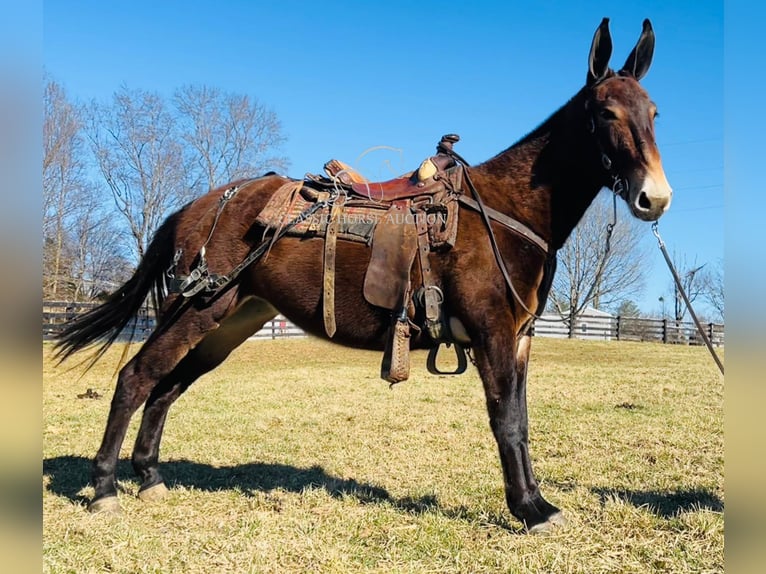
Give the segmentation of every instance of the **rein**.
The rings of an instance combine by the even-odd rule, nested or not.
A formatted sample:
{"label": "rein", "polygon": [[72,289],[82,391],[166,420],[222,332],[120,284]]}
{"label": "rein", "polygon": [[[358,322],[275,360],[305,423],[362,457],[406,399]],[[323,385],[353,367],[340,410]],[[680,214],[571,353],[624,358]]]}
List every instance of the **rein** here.
{"label": "rein", "polygon": [[[453,144],[458,140],[457,136],[445,136],[438,144],[437,151],[453,157],[456,161],[463,165],[463,177],[474,199],[461,195],[457,201],[479,212],[487,230],[494,256],[505,282],[515,301],[530,315],[535,319],[551,321],[542,317],[528,308],[516,290],[514,286],[504,260],[500,252],[490,219],[493,219],[507,228],[512,230],[531,242],[550,258],[556,256],[550,254],[547,242],[525,225],[502,213],[486,206],[480,196],[470,177],[468,169],[470,165],[461,155],[454,151]],[[546,265],[546,269],[550,266]]]}
{"label": "rein", "polygon": [[[514,286],[504,260],[500,252],[494,232],[491,224],[489,210],[483,202],[471,179],[467,169],[464,169],[464,179],[475,200],[471,202],[467,202],[461,197],[461,202],[477,210],[481,215],[487,230],[494,256],[502,274],[506,284],[514,299],[522,308],[526,312],[535,319],[548,320],[543,318],[538,314],[529,309],[520,296]],[[531,237],[538,237],[530,229],[527,233],[519,233],[524,237],[528,239],[550,257],[550,255],[547,249],[547,244],[543,241],[542,243],[532,240]],[[518,232],[517,225],[523,225],[518,222],[512,226],[500,219],[494,218],[498,222],[513,230]],[[511,221],[515,221],[510,218],[506,218]],[[475,203],[476,207],[471,204]]]}
{"label": "rein", "polygon": [[683,287],[682,282],[678,274],[666,249],[665,244],[659,233],[657,220],[652,225],[652,231],[658,241],[659,247],[670,270],[676,285],[696,326],[698,331],[720,371],[724,376],[724,367],[720,359],[714,349],[712,343],[703,328],[693,308]]}

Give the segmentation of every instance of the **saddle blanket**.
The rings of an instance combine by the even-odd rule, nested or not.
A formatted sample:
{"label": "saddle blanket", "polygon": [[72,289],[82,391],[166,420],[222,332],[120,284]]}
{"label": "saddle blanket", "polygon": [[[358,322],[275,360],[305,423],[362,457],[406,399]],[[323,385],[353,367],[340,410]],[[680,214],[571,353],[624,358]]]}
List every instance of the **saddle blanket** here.
{"label": "saddle blanket", "polygon": [[[371,244],[375,229],[380,223],[418,227],[418,223],[422,221],[432,230],[451,228],[450,213],[446,210],[412,209],[391,210],[391,203],[356,197],[351,197],[344,202],[342,210],[336,214],[338,238],[344,240]],[[296,219],[301,218],[298,223],[287,231],[287,235],[305,237],[325,237],[331,216],[331,207],[330,203],[307,216],[300,218],[316,203],[330,199],[330,193],[303,186],[304,182],[291,182],[276,191],[256,219],[256,223],[270,230],[277,230]]]}

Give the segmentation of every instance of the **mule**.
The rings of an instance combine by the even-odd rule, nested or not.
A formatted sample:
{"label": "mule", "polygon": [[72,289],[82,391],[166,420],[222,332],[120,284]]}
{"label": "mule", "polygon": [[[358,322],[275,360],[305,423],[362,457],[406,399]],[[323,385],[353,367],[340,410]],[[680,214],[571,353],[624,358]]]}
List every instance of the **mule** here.
{"label": "mule", "polygon": [[[543,497],[534,474],[529,452],[526,383],[531,340],[528,331],[535,309],[543,309],[550,279],[544,272],[552,254],[560,248],[599,191],[606,186],[620,195],[637,219],[655,221],[669,208],[672,192],[663,171],[653,129],[657,108],[639,82],[649,69],[654,49],[654,31],[646,19],[640,38],[620,70],[609,68],[612,44],[606,17],[595,32],[590,50],[585,86],[535,130],[491,159],[466,170],[484,205],[523,223],[549,244],[547,254],[513,231],[485,220],[480,213],[461,205],[455,246],[430,254],[431,274],[448,307],[451,320],[463,329],[473,351],[486,397],[490,425],[498,446],[508,509],[531,533],[549,530],[567,522],[560,510]],[[219,365],[234,349],[280,312],[310,334],[324,337],[322,270],[324,240],[284,236],[271,244],[269,254],[244,268],[232,286],[209,301],[167,292],[166,271],[172,268],[190,274],[204,244],[209,268],[223,274],[240,264],[263,237],[265,231],[254,222],[273,194],[291,180],[274,173],[242,183],[223,215],[215,211],[229,185],[211,191],[169,216],[156,232],[134,275],[102,305],[69,323],[56,342],[60,359],[99,342],[103,353],[152,293],[158,306],[158,327],[119,373],[102,442],[93,462],[92,481],[95,493],[88,507],[92,511],[119,511],[114,473],[131,416],[144,403],[143,415],[132,454],[132,465],[141,481],[139,498],[159,499],[167,492],[158,464],[160,442],[169,407],[198,377]],[[338,241],[335,277],[335,343],[362,349],[383,349],[391,323],[391,311],[370,304],[363,296],[363,282],[371,251],[367,245]],[[410,337],[411,348],[431,348],[435,343],[424,329]],[[503,261],[517,296],[511,296],[498,261]],[[421,281],[417,267],[412,267],[412,284]]]}

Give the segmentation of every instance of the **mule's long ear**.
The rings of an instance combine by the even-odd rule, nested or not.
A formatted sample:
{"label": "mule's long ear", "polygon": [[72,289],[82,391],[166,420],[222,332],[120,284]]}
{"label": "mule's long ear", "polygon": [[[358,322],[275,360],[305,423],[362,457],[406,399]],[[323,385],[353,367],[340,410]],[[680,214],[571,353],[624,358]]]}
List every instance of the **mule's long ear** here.
{"label": "mule's long ear", "polygon": [[630,74],[637,80],[639,80],[644,77],[650,67],[653,55],[655,42],[655,36],[649,19],[645,19],[643,23],[643,28],[642,33],[636,45],[628,57],[621,71]]}
{"label": "mule's long ear", "polygon": [[612,51],[612,45],[611,36],[609,30],[609,18],[604,17],[594,35],[589,56],[589,67],[586,84],[591,85],[603,79],[609,70],[608,66]]}

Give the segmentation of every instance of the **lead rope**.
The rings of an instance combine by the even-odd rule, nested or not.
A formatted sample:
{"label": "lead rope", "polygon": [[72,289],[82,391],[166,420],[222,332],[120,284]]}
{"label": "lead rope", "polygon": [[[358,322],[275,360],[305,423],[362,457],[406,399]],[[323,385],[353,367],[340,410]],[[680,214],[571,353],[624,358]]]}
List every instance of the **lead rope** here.
{"label": "lead rope", "polygon": [[656,220],[652,225],[652,231],[658,241],[659,247],[670,270],[676,285],[698,330],[699,333],[706,345],[719,369],[722,375],[724,375],[724,367],[720,359],[714,349],[712,343],[702,327],[702,325],[694,311],[684,289],[680,278],[667,251],[658,229],[658,223]]}

